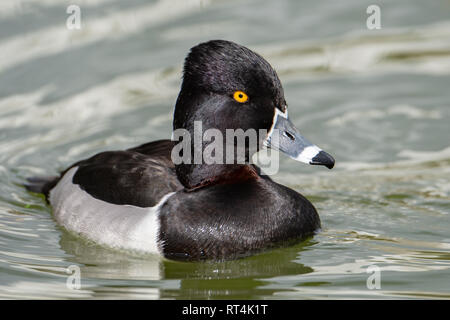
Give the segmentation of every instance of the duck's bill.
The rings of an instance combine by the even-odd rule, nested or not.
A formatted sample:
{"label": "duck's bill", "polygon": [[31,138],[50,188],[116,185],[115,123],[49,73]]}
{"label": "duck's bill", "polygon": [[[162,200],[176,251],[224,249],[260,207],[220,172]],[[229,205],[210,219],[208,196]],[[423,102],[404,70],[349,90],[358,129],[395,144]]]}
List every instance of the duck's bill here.
{"label": "duck's bill", "polygon": [[313,165],[323,165],[330,169],[334,168],[335,161],[333,157],[315,145],[311,143],[301,135],[299,131],[287,117],[288,116],[277,110],[274,119],[274,123],[264,143],[268,147],[280,151],[284,153],[295,160]]}

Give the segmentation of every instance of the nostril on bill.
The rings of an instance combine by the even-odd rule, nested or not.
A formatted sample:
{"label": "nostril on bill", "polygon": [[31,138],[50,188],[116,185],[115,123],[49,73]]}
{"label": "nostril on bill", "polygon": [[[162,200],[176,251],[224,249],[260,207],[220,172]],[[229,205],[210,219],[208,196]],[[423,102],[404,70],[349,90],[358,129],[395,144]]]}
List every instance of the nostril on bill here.
{"label": "nostril on bill", "polygon": [[293,141],[295,141],[295,136],[290,133],[291,132],[285,131],[282,133],[287,137]]}

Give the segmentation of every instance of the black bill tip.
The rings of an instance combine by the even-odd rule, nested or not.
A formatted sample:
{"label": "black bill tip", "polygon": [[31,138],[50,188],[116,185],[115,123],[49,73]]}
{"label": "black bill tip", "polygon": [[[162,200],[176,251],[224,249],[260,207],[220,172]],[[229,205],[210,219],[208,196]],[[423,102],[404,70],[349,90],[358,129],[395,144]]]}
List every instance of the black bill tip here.
{"label": "black bill tip", "polygon": [[334,167],[335,161],[333,157],[327,153],[323,151],[321,151],[311,160],[310,164],[313,165],[323,165],[327,167],[328,169],[332,169]]}

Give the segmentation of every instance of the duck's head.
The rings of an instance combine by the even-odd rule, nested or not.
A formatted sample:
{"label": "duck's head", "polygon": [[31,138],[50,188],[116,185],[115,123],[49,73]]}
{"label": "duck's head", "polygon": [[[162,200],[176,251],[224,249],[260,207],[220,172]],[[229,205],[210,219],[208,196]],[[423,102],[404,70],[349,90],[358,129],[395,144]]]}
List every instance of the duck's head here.
{"label": "duck's head", "polygon": [[[314,165],[323,165],[331,169],[334,165],[333,157],[305,139],[298,130],[288,118],[288,109],[282,85],[275,71],[267,61],[259,55],[245,47],[229,41],[219,40],[208,41],[192,48],[185,61],[182,87],[175,108],[173,128],[177,129],[184,128],[193,134],[194,126],[194,121],[201,121],[203,131],[212,128],[220,130],[225,135],[225,129],[265,129],[267,133],[260,141],[258,148],[264,145],[271,148],[279,150],[296,160]],[[278,139],[272,139],[273,130],[279,130]]]}

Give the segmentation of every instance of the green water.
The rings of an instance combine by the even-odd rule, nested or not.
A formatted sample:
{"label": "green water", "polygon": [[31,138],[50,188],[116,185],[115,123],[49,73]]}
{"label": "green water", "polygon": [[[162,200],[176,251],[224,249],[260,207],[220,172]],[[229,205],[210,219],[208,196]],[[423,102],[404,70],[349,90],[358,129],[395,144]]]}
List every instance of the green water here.
{"label": "green water", "polygon": [[[450,89],[450,1],[376,1],[381,8],[381,30],[366,29],[366,8],[374,2],[355,0],[342,2],[320,1],[126,1],[112,0],[78,1],[82,14],[82,29],[70,31],[65,27],[67,1],[6,1],[0,5],[0,298],[56,298],[233,299],[450,298]],[[280,172],[272,178],[306,195],[316,205],[322,220],[322,231],[312,239],[292,247],[274,250],[247,258],[228,262],[182,263],[109,250],[70,235],[56,225],[43,198],[25,191],[21,184],[30,176],[55,174],[74,162],[101,151],[129,147],[148,141],[170,137],[172,111],[180,83],[182,62],[189,48],[201,41],[218,38],[233,40],[259,52],[276,68],[284,85],[290,116],[304,135],[334,156],[338,162],[334,170],[304,165],[282,156]],[[66,268],[78,264],[81,272],[81,290],[68,289]],[[380,289],[367,289],[369,265],[380,267]]]}

